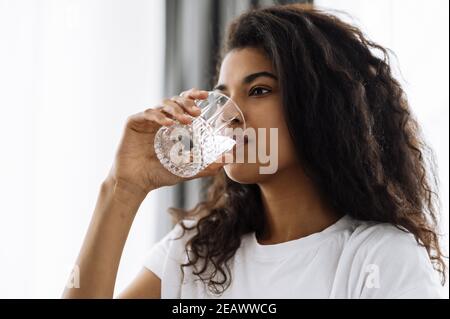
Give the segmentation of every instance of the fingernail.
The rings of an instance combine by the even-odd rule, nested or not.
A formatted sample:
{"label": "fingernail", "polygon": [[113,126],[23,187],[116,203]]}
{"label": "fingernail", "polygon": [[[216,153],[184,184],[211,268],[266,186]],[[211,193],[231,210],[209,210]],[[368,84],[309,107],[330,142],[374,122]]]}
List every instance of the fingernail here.
{"label": "fingernail", "polygon": [[183,118],[190,122],[192,122],[192,117],[188,115],[185,115],[184,113]]}

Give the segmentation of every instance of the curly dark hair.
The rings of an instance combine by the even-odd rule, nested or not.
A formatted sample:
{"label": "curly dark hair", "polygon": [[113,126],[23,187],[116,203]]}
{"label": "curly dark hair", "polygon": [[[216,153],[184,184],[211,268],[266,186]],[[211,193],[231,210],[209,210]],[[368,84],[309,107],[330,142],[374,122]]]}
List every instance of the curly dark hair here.
{"label": "curly dark hair", "polygon": [[[392,75],[388,50],[366,38],[358,28],[342,21],[335,16],[308,5],[294,4],[273,6],[249,11],[236,18],[229,27],[222,55],[235,49],[249,47],[262,49],[272,62],[278,77],[282,95],[284,116],[300,162],[322,196],[334,210],[360,220],[389,223],[404,231],[412,233],[419,244],[425,247],[436,271],[440,273],[444,285],[446,267],[439,243],[438,224],[439,199],[437,193],[438,184],[433,152],[424,142],[417,123],[410,111],[407,100],[399,82]],[[189,259],[181,268],[193,266],[194,274],[202,280],[213,293],[220,294],[231,284],[231,272],[227,262],[234,256],[244,234],[262,230],[265,222],[259,186],[255,184],[240,184],[231,180],[222,170],[209,184],[207,199],[188,211],[172,208],[171,213],[183,218],[190,217],[198,220],[195,226],[189,227],[181,223],[184,230],[195,230],[195,235],[187,242],[186,249]]]}

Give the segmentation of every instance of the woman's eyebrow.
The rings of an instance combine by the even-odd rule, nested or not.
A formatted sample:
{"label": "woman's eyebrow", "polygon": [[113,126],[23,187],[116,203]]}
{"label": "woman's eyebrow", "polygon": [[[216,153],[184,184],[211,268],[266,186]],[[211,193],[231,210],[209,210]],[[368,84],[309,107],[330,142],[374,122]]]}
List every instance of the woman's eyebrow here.
{"label": "woman's eyebrow", "polygon": [[[259,72],[251,74],[246,76],[242,81],[243,84],[248,84],[252,82],[256,79],[260,77],[267,77],[271,78],[275,80],[279,80],[278,79],[275,75],[271,73],[266,71],[261,71],[263,72]],[[215,90],[223,91],[227,90],[227,86],[224,84],[218,84],[212,89]]]}

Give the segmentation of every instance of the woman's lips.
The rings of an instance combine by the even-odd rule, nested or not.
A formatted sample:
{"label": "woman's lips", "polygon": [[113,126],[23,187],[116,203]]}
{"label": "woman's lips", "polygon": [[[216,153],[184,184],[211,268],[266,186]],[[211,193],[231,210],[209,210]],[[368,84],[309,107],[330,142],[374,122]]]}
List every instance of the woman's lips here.
{"label": "woman's lips", "polygon": [[245,158],[240,159],[242,160],[237,160],[237,156],[241,156],[247,152],[247,144],[249,143],[249,139],[248,136],[244,135],[240,135],[240,136],[233,135],[232,137],[235,142],[236,142],[231,151],[233,155],[233,161],[230,163],[238,163],[236,162],[242,163],[243,159],[245,162]]}
{"label": "woman's lips", "polygon": [[239,138],[235,135],[233,135],[233,139],[235,140],[238,145],[244,145],[248,144],[249,141],[248,136],[244,135],[243,138]]}

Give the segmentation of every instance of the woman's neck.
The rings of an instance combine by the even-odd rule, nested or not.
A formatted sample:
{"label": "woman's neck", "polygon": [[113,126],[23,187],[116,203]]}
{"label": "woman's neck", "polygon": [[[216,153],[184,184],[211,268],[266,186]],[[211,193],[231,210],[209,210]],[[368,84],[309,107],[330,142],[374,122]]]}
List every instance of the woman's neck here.
{"label": "woman's neck", "polygon": [[265,216],[265,229],[258,235],[258,241],[262,244],[275,244],[301,238],[323,230],[333,224],[342,216],[331,209],[319,195],[311,180],[304,174],[303,169],[299,167],[287,169],[278,172],[267,181],[259,184]]}

